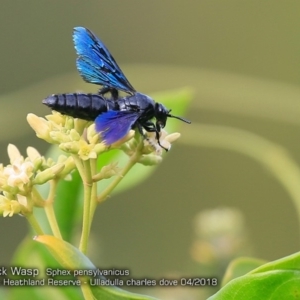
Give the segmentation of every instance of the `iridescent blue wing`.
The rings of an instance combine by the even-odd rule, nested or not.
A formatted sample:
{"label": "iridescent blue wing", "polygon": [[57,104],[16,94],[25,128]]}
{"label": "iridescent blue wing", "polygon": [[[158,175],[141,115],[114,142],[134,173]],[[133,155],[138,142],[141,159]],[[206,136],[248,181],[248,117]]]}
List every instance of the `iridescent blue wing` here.
{"label": "iridescent blue wing", "polygon": [[100,114],[95,120],[96,131],[100,133],[102,138],[106,145],[110,145],[122,138],[127,134],[139,117],[139,113],[134,112],[122,111],[114,111],[112,110],[105,113]]}
{"label": "iridescent blue wing", "polygon": [[135,93],[135,90],[129,82],[112,56],[106,47],[99,38],[94,35],[91,31],[83,27],[74,27],[73,39],[76,51],[78,56],[77,61],[77,69],[84,80],[90,83],[98,84],[107,87],[123,91],[131,94]]}

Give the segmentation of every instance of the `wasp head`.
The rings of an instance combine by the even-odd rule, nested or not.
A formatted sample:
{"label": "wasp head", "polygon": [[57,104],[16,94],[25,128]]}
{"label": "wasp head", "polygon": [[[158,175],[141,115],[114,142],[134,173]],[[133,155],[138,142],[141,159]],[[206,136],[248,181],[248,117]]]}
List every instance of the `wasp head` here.
{"label": "wasp head", "polygon": [[158,130],[164,128],[166,124],[167,118],[169,117],[178,119],[184,122],[189,124],[191,123],[190,121],[180,117],[176,116],[170,114],[171,110],[168,110],[163,104],[157,103],[155,105],[155,117],[157,121],[156,122],[156,127]]}
{"label": "wasp head", "polygon": [[159,103],[156,103],[155,106],[155,117],[157,121],[156,122],[156,127],[161,129],[165,127],[168,115],[170,111],[163,105]]}

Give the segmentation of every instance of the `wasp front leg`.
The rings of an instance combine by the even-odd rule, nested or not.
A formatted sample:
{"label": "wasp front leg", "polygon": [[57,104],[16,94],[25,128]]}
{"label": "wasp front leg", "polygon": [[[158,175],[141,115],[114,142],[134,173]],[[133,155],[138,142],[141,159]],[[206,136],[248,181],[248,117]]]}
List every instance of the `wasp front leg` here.
{"label": "wasp front leg", "polygon": [[156,134],[156,139],[158,143],[159,146],[165,150],[167,151],[170,150],[161,145],[160,140],[160,135],[159,137],[161,127],[155,125],[152,121],[148,121],[146,122],[142,124],[144,125],[138,124],[138,128],[140,132],[147,140],[150,144],[149,138],[146,136],[145,135],[142,130],[142,126],[147,132],[155,132]]}

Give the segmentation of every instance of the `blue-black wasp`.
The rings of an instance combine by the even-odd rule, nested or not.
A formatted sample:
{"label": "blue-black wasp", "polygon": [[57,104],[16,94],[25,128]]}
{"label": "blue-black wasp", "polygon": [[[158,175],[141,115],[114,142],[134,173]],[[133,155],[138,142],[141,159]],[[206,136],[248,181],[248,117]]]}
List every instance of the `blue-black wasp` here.
{"label": "blue-black wasp", "polygon": [[[88,29],[83,27],[75,27],[73,35],[74,45],[78,56],[76,62],[78,71],[83,79],[87,82],[100,85],[102,86],[98,94],[85,94],[81,93],[63,94],[54,94],[44,99],[43,103],[52,109],[64,114],[77,118],[95,121],[96,130],[100,133],[103,141],[108,145],[110,145],[122,138],[128,133],[130,129],[138,128],[141,135],[146,138],[143,128],[148,132],[155,132],[157,141],[160,146],[166,150],[160,143],[159,137],[161,129],[165,127],[166,123],[168,117],[175,118],[187,123],[192,123],[183,118],[169,114],[172,110],[168,110],[163,104],[157,103],[150,97],[136,91],[129,82],[108,50],[101,40]],[[119,90],[129,94],[124,97],[119,97]],[[104,96],[107,93],[111,93],[110,99]],[[156,118],[155,124],[151,119]]]}

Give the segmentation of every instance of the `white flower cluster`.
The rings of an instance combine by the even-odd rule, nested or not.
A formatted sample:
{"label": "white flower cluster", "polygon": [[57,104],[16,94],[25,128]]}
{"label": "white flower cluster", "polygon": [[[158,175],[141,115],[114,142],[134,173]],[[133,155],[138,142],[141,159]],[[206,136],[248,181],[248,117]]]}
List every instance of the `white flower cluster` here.
{"label": "white flower cluster", "polygon": [[3,216],[12,216],[13,214],[20,213],[25,214],[31,212],[34,206],[43,206],[40,200],[35,197],[34,186],[42,184],[54,178],[63,178],[68,179],[70,173],[75,167],[74,163],[72,158],[62,155],[59,157],[57,162],[55,162],[51,159],[46,160],[37,150],[31,147],[27,149],[27,155],[26,159],[22,156],[16,146],[9,144],[8,147],[8,155],[10,160],[10,164],[6,166],[0,165],[0,213],[3,213]]}

